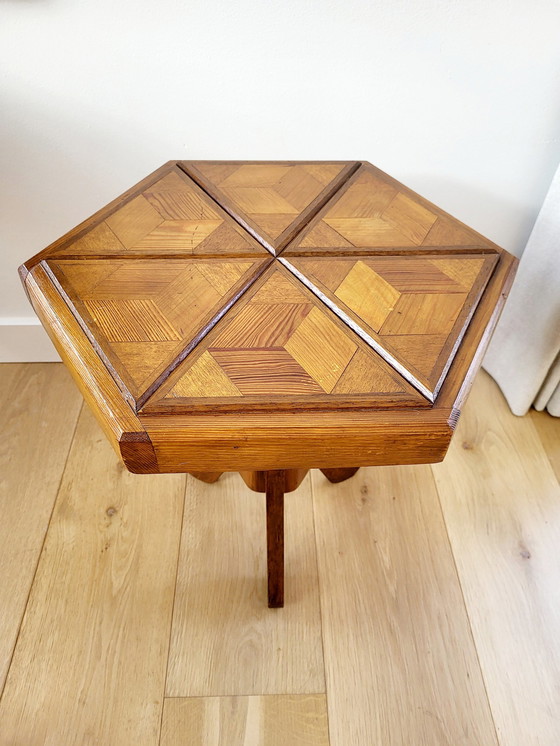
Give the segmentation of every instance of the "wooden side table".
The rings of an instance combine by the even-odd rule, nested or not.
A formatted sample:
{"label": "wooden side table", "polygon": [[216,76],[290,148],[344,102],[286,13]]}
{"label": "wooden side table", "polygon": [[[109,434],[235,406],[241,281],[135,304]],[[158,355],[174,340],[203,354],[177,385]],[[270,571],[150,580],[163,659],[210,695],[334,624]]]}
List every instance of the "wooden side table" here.
{"label": "wooden side table", "polygon": [[283,606],[283,494],[297,488],[309,468],[320,468],[331,482],[350,478],[360,466],[430,463],[444,459],[459,413],[512,281],[516,265],[515,258],[366,162],[185,162],[169,162],[23,265],[19,270],[30,301],[126,468],[135,473],[185,472],[211,483],[225,471],[239,471],[250,489],[266,493],[269,606]]}

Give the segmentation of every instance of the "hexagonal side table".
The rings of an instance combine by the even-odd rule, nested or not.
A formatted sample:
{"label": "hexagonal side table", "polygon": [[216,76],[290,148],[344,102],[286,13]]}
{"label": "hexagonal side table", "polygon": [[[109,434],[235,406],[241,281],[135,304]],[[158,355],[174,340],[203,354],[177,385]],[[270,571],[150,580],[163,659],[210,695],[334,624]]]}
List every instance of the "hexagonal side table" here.
{"label": "hexagonal side table", "polygon": [[368,163],[352,162],[170,162],[19,268],[30,301],[125,466],[134,473],[185,472],[211,483],[225,471],[239,471],[250,489],[266,493],[269,606],[283,606],[283,496],[297,488],[309,468],[320,468],[331,482],[351,477],[359,466],[430,463],[443,460],[462,406],[514,277],[516,259]]}

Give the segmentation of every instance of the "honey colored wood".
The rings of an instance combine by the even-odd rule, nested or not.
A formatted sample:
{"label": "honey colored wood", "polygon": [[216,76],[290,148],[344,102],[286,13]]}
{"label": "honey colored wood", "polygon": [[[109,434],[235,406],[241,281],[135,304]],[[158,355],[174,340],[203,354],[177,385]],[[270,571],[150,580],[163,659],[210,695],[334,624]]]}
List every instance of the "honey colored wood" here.
{"label": "honey colored wood", "polygon": [[427,250],[440,248],[447,253],[452,246],[464,249],[502,251],[499,247],[391,177],[369,163],[362,163],[360,167],[335,194],[323,210],[307,223],[288,246],[284,255],[301,254],[345,254],[349,248],[354,253],[369,253],[373,250],[378,254],[389,253],[422,253]]}
{"label": "honey colored wood", "polygon": [[94,228],[121,206],[135,197],[160,178],[168,174],[175,166],[175,161],[168,161],[160,167],[88,218],[84,221],[28,260],[19,267],[19,274],[25,289],[27,274],[33,267],[45,258],[50,256],[70,242],[78,240],[86,233]]}
{"label": "honey colored wood", "polygon": [[164,258],[196,256],[209,258],[231,254],[238,257],[267,256],[264,248],[241,228],[179,168],[173,162],[152,178],[139,184],[105,209],[28,262],[26,266],[34,264],[46,257],[64,257],[69,259],[100,258]]}
{"label": "honey colored wood", "polygon": [[59,365],[31,365],[12,364],[0,366],[0,404],[3,444],[0,450],[0,472],[2,476],[0,494],[0,650],[0,695],[3,687],[52,510],[82,403],[82,399],[66,371]]}
{"label": "honey colored wood", "polygon": [[341,485],[331,485],[313,471],[313,487],[321,597],[321,606],[331,746],[426,744],[433,746],[468,743],[484,746],[497,746],[498,742],[463,599],[430,468],[419,466],[360,470],[359,477]]}
{"label": "honey colored wood", "polygon": [[58,352],[70,371],[81,392],[115,450],[130,471],[138,473],[152,473],[158,471],[156,456],[150,439],[140,422],[122,396],[120,391],[61,296],[57,292],[44,268],[39,264],[27,275],[26,284],[35,311],[46,329]]}
{"label": "honey colored wood", "polygon": [[183,161],[179,165],[226,209],[230,215],[273,254],[278,254],[301,229],[328,201],[360,165],[355,162],[224,162]]}
{"label": "honey colored wood", "polygon": [[286,559],[285,607],[272,612],[267,607],[265,500],[248,489],[238,475],[225,474],[217,485],[206,485],[196,480],[188,479],[166,690],[167,697],[184,697],[263,694],[311,694],[325,692],[313,519],[309,478],[304,481],[298,491],[285,495],[285,517],[288,528],[285,539]]}
{"label": "honey colored wood", "polygon": [[244,291],[256,278],[264,262],[247,259],[208,259],[184,260],[168,259],[130,262],[119,258],[87,261],[51,260],[46,267],[59,291],[73,311],[79,323],[132,406],[138,409],[155,388],[197,344]]}
{"label": "honey colored wood", "polygon": [[190,476],[203,482],[208,484],[212,484],[218,481],[221,476],[223,472],[189,472]]}
{"label": "honey colored wood", "polygon": [[[267,471],[241,471],[240,475],[247,486],[254,491],[264,493],[267,489]],[[306,469],[288,469],[283,471],[283,489],[285,493],[296,490],[305,478],[308,472]]]}
{"label": "honey colored wood", "polygon": [[307,413],[280,413],[271,418],[268,413],[248,415],[235,412],[235,418],[220,414],[174,416],[171,423],[169,415],[139,416],[155,449],[160,472],[211,471],[218,469],[224,471],[269,470],[282,466],[287,469],[331,468],[408,463],[433,463],[444,457],[453,433],[452,409],[438,409],[392,413],[375,411],[337,412],[335,425],[331,413],[316,412],[311,419]]}
{"label": "honey colored wood", "polygon": [[345,481],[349,479],[355,475],[359,469],[359,467],[353,467],[355,468],[337,469],[321,469],[321,471],[326,478],[332,483],[339,483]]}
{"label": "honey colored wood", "polygon": [[[117,462],[88,409],[84,409],[81,415],[0,705],[1,741],[6,744],[86,744],[93,740],[117,746],[134,743],[157,746],[159,736],[185,483],[184,477],[139,477],[127,473]],[[35,479],[44,473],[37,470]]]}
{"label": "honey colored wood", "polygon": [[256,697],[172,698],[165,699],[160,746],[201,746],[290,746],[329,746],[325,694],[311,695],[292,695]]}
{"label": "honey colored wood", "polygon": [[354,257],[335,258],[331,257],[295,258],[284,265],[302,275],[313,293],[328,297],[332,310],[343,318],[346,313],[364,338],[369,340],[386,360],[404,368],[404,376],[423,385],[432,398],[436,396],[498,260],[499,255],[463,254],[457,252],[442,258],[441,254],[417,256],[403,255],[366,258]]}
{"label": "honey colored wood", "polygon": [[[127,467],[140,472],[348,468],[358,465],[441,460],[516,266],[514,259],[369,164],[320,162],[195,162],[170,163],[27,264],[22,271],[30,296]],[[287,203],[295,213],[291,224],[275,233],[266,221],[289,215]],[[252,237],[239,214],[258,216],[264,230]],[[318,268],[329,298],[308,287]],[[317,227],[323,236],[315,247],[301,247]],[[265,224],[277,243],[267,247]],[[342,268],[343,258],[356,257],[352,267]],[[485,288],[484,282],[496,257],[498,263]],[[346,235],[339,247],[326,239]],[[241,439],[232,428],[235,419],[243,433]],[[346,409],[357,409],[355,419],[347,417]],[[32,277],[25,273],[35,263]]]}
{"label": "honey colored wood", "polygon": [[487,374],[480,374],[457,431],[457,437],[444,463],[433,468],[490,702],[502,745],[541,744],[552,746],[558,741],[560,702],[560,623],[558,546],[560,541],[560,486],[544,450],[532,417],[516,417],[512,415],[496,385]]}
{"label": "honey colored wood", "polygon": [[276,264],[268,267],[257,281],[249,287],[232,310],[213,327],[198,346],[169,377],[166,382],[142,408],[142,412],[174,414],[184,411],[241,411],[262,409],[277,412],[281,410],[377,406],[381,408],[428,406],[428,402],[384,361],[283,266]]}

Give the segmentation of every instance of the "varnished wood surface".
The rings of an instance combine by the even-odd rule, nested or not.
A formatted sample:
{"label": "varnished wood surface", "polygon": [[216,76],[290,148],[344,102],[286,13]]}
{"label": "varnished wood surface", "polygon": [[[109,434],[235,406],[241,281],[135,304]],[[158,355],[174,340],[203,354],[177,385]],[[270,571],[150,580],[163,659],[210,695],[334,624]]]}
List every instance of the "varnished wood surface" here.
{"label": "varnished wood surface", "polygon": [[439,390],[498,259],[498,255],[456,254],[443,257],[439,255],[376,257],[371,258],[347,257],[293,258],[287,265],[303,275],[314,290],[329,298],[333,311],[349,315],[359,333],[367,336],[386,359],[401,365],[435,397]]}
{"label": "varnished wood surface", "polygon": [[225,471],[268,470],[280,467],[288,469],[333,468],[404,463],[433,463],[444,457],[453,433],[451,421],[452,409],[439,409],[393,413],[361,411],[337,413],[335,420],[331,413],[314,412],[312,418],[307,414],[278,413],[272,419],[268,413],[249,415],[236,412],[234,417],[222,415],[174,416],[171,423],[168,415],[140,417],[153,445],[161,472],[212,471],[217,468]]}
{"label": "varnished wood surface", "polygon": [[[265,493],[267,489],[267,476],[268,472],[264,471],[243,471],[239,474],[247,486],[252,490],[258,492]],[[308,470],[304,469],[294,469],[292,470],[283,470],[283,488],[284,492],[291,492],[298,488],[307,475]]]}
{"label": "varnished wood surface", "polygon": [[272,470],[266,473],[266,522],[267,544],[267,577],[268,607],[273,608],[279,608],[284,606],[284,496],[285,472],[281,470]]}
{"label": "varnished wood surface", "polygon": [[328,201],[342,185],[359,167],[359,162],[224,162],[184,161],[179,164],[189,174],[209,193],[244,227],[272,253],[277,254]]}
{"label": "varnished wood surface", "polygon": [[339,483],[345,481],[349,479],[355,475],[359,469],[359,467],[350,468],[330,469],[321,469],[324,476],[332,483]]}
{"label": "varnished wood surface", "polygon": [[377,253],[422,253],[426,250],[442,248],[445,253],[450,248],[500,250],[496,245],[374,166],[363,162],[360,167],[337,192],[322,211],[307,224],[287,248],[286,255],[323,253],[327,250],[335,254],[354,253],[363,249],[366,254],[374,248]]}
{"label": "varnished wood surface", "polygon": [[163,385],[141,410],[143,414],[158,413],[176,414],[186,411],[226,411],[267,410],[277,412],[283,409],[365,407],[391,408],[428,406],[428,402],[319,300],[283,267],[276,264],[267,269],[226,316],[218,322],[199,345],[169,377]]}
{"label": "varnished wood surface", "polygon": [[80,325],[122,389],[124,395],[134,407],[140,407],[160,380],[164,380],[183,357],[187,355],[221,315],[227,312],[244,289],[254,280],[267,261],[237,258],[225,260],[213,258],[192,260],[158,259],[131,262],[121,259],[90,260],[84,268],[84,261],[68,260],[51,260],[45,268],[73,311]]}
{"label": "varnished wood surface", "polygon": [[[226,474],[213,486],[188,479],[171,655],[168,659],[169,586],[180,528],[175,479],[127,476],[86,413],[79,424],[27,608],[12,606],[10,624],[23,623],[0,712],[0,742],[30,746],[81,746],[97,739],[112,746],[190,744],[297,744],[297,733],[304,744],[370,746],[384,732],[383,746],[410,744],[487,746],[557,746],[559,732],[556,682],[560,679],[558,609],[558,485],[532,417],[515,418],[502,403],[498,390],[481,375],[467,403],[454,445],[445,464],[434,468],[451,543],[446,545],[436,496],[425,467],[365,469],[342,485],[331,485],[320,472],[313,473],[316,524],[314,529],[308,480],[286,498],[288,578],[285,609],[267,610],[263,496],[249,491],[238,476]],[[63,462],[28,458],[28,442],[66,427],[59,408],[47,406],[37,428],[35,379],[43,374],[55,399],[69,401],[72,393],[59,391],[61,365],[18,366],[18,396],[12,397],[13,374],[0,367],[5,394],[22,414],[20,431],[4,408],[3,433],[19,433],[7,450],[16,471],[25,463],[25,481],[43,501],[42,483],[61,480]],[[0,567],[0,587],[26,596],[23,552]],[[42,507],[23,510],[15,502],[7,527],[20,525],[29,536],[44,531]],[[464,626],[467,613],[487,690],[481,694],[480,676]],[[41,545],[31,540],[24,548],[25,561],[38,563]],[[334,685],[325,687],[322,666],[337,672]],[[168,681],[161,729],[162,697],[154,683]],[[550,443],[557,442],[558,421],[550,417]],[[317,574],[313,538],[318,540],[321,560]],[[329,709],[330,739],[325,736],[325,702]],[[323,599],[322,622],[318,604],[319,588]],[[497,731],[488,720],[488,700]],[[45,438],[44,454],[54,446]]]}
{"label": "varnished wood surface", "polygon": [[43,266],[39,265],[33,268],[27,277],[26,283],[35,311],[48,333],[63,361],[66,365],[113,447],[122,458],[128,469],[133,472],[146,473],[158,472],[158,468],[154,449],[144,428],[122,396],[114,380],[89,342],[78,323],[51,282]]}
{"label": "varnished wood surface", "polygon": [[[514,273],[514,258],[369,164],[357,162],[232,162],[170,162],[28,263],[21,270],[31,301],[127,468],[135,472],[258,470],[440,461]],[[268,429],[251,430],[252,417],[260,412],[270,415],[267,427],[285,426],[284,414],[307,420],[307,432],[298,428],[299,442],[268,441]],[[243,455],[237,442],[223,438],[233,420],[245,423]],[[326,446],[320,451],[322,411],[330,413]],[[352,408],[365,415],[345,431],[345,413]],[[376,424],[384,424],[388,438],[380,443]],[[191,417],[206,414],[207,432]],[[333,244],[332,230],[346,243]]]}

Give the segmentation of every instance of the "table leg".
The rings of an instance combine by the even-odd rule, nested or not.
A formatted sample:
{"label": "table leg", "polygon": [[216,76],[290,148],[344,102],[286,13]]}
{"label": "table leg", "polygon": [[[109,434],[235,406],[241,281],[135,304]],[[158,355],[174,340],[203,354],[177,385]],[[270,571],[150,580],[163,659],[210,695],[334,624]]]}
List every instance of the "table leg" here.
{"label": "table leg", "polygon": [[268,604],[269,608],[283,607],[284,603],[284,507],[285,475],[283,470],[266,471],[266,505],[267,527],[267,555],[268,577]]}
{"label": "table leg", "polygon": [[199,480],[209,484],[214,483],[220,478],[223,472],[188,472],[190,475]]}
{"label": "table leg", "polygon": [[328,480],[333,483],[339,483],[344,481],[350,478],[356,474],[360,467],[354,467],[352,468],[343,468],[321,469],[321,471]]}

